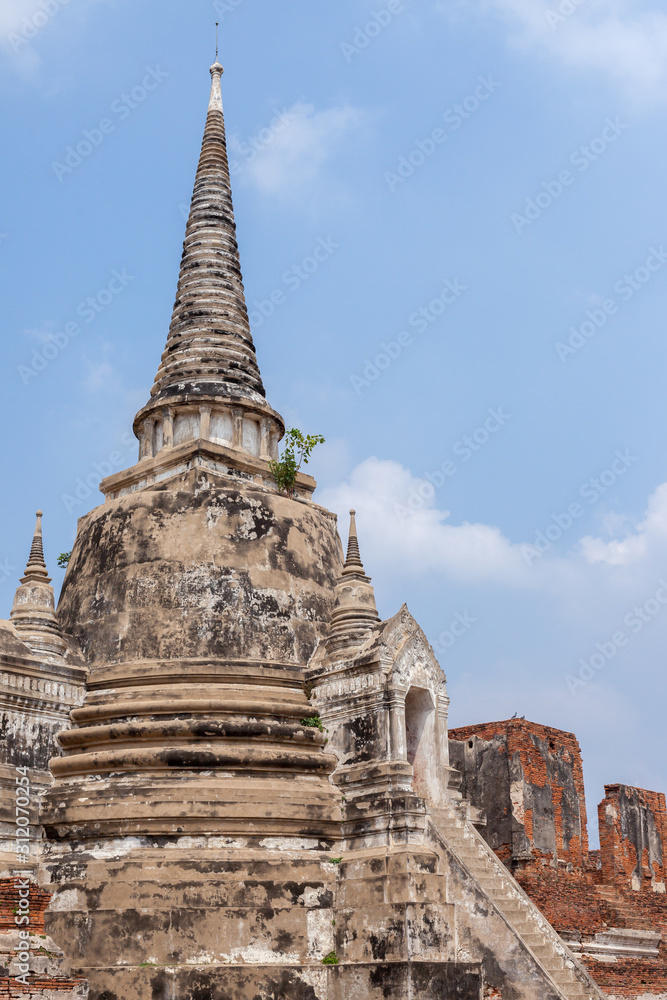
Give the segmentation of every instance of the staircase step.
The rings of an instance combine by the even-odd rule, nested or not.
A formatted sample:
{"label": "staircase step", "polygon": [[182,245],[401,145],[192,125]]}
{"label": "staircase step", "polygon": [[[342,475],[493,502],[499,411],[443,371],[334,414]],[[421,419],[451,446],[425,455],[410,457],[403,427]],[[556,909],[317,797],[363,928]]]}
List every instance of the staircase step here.
{"label": "staircase step", "polygon": [[435,822],[449,845],[480,885],[488,897],[496,906],[556,985],[564,1000],[600,1000],[600,994],[594,989],[587,988],[581,980],[575,967],[569,967],[565,956],[547,931],[539,931],[538,910],[523,898],[511,875],[500,860],[486,849],[472,823],[466,801],[457,801],[434,817]]}
{"label": "staircase step", "polygon": [[[532,952],[541,960],[543,965],[547,968],[550,968],[550,963],[554,964],[553,951],[547,944],[541,944],[540,943],[529,945]],[[524,941],[527,943],[526,939],[528,935],[523,935]],[[553,966],[557,968],[562,967],[562,963],[559,963],[558,966]]]}
{"label": "staircase step", "polygon": [[537,945],[542,944],[548,944],[547,940],[544,935],[544,934],[539,931],[531,931],[527,936],[527,940],[529,943]]}

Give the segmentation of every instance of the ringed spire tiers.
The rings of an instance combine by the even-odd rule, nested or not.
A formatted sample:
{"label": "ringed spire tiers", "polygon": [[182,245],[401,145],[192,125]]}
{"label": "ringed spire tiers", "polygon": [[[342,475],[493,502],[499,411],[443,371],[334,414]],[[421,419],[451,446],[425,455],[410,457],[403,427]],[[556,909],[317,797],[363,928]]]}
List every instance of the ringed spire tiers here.
{"label": "ringed spire tiers", "polygon": [[203,141],[186,232],[175,303],[166,348],[152,388],[153,400],[174,395],[197,394],[220,396],[240,395],[263,401],[265,394],[252,340],[243,287],[232,200],[221,89],[222,65],[216,61],[211,67],[212,86]]}
{"label": "ringed spire tiers", "polygon": [[25,574],[21,581],[23,583],[36,581],[50,583],[51,579],[48,574],[44,556],[43,545],[42,520],[43,512],[39,509],[36,513],[36,524]]}
{"label": "ringed spire tiers", "polygon": [[360,556],[356,523],[356,510],[350,510],[350,526],[347,556],[342,572],[334,590],[334,608],[332,614],[330,636],[327,643],[327,649],[331,657],[348,654],[353,650],[360,648],[372,633],[379,620],[371,578],[367,576]]}
{"label": "ringed spire tiers", "polygon": [[44,559],[42,529],[43,512],[39,509],[36,514],[36,525],[25,573],[16,592],[10,617],[11,621],[20,637],[35,653],[43,655],[50,659],[54,657],[60,659],[67,648],[55,611],[54,592]]}
{"label": "ringed spire tiers", "polygon": [[222,65],[216,60],[210,69],[212,82],[204,134],[186,231],[175,302],[167,340],[148,403],[137,414],[133,428],[140,442],[140,459],[153,458],[164,450],[192,440],[210,441],[265,460],[278,457],[278,444],[284,433],[284,420],[267,402],[250,329],[236,236],[221,89]]}
{"label": "ringed spire tiers", "polygon": [[343,575],[348,575],[356,573],[357,569],[363,576],[364,568],[360,556],[356,523],[356,512],[353,508],[350,512],[350,525],[347,555]]}

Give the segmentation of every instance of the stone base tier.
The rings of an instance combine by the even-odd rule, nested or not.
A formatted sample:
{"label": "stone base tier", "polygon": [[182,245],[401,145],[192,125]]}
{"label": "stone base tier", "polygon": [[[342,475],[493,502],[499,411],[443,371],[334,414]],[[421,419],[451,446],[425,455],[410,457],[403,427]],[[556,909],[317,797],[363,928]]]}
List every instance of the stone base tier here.
{"label": "stone base tier", "polygon": [[239,838],[249,845],[267,837],[306,839],[323,847],[340,837],[340,796],[328,779],[337,759],[326,748],[326,734],[304,723],[312,713],[303,688],[303,671],[294,665],[250,662],[187,662],[126,664],[98,672],[86,705],[72,714],[77,728],[59,735],[65,755],[51,762],[56,782],[44,797],[42,821],[50,837],[94,840],[132,836],[214,835]]}
{"label": "stone base tier", "polygon": [[477,966],[468,964],[412,963],[396,963],[343,966],[293,966],[288,968],[271,965],[258,966],[238,965],[130,969],[121,971],[106,971],[100,974],[99,991],[90,994],[90,1000],[148,998],[152,997],[203,998],[207,1000],[250,1000],[258,997],[282,1000],[404,1000],[482,1000],[482,975]]}
{"label": "stone base tier", "polygon": [[240,842],[224,845],[221,838],[176,838],[158,843],[130,839],[116,843],[49,845],[42,865],[42,884],[55,895],[46,914],[46,932],[57,941],[68,941],[69,974],[90,981],[90,1000],[143,1000],[147,997],[219,1000],[254,1000],[257,996],[280,1000],[382,1000],[387,997],[405,998],[481,1000],[481,966],[459,963],[456,956],[455,907],[446,902],[446,879],[439,871],[434,853],[407,848],[350,854],[344,860],[301,844],[267,838],[261,849],[245,849]]}

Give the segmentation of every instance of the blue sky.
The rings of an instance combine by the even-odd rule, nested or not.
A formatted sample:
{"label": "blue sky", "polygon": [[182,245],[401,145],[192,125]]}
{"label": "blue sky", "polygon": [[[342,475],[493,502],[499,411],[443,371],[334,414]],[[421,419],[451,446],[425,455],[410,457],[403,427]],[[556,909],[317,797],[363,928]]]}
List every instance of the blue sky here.
{"label": "blue sky", "polygon": [[180,3],[148,0],[4,0],[0,14],[4,189],[0,221],[3,286],[3,475],[0,592],[4,618],[26,558],[36,509],[42,506],[49,565],[58,584],[57,554],[71,547],[78,517],[98,502],[95,483],[107,470],[132,465],[131,420],[149,392],[168,329],[187,210],[204,122],[216,17],[221,21],[224,99],[246,291],[268,399],[293,425],[328,438],[308,468],[320,481],[319,501],[340,512],[357,507],[363,557],[386,618],[405,600],[435,645],[448,677],[452,726],[519,715],[577,733],[583,748],[591,819],[607,781],[667,789],[664,740],[667,537],[666,397],[667,213],[664,172],[667,16],[659,7],[631,0],[439,0],[337,0],[336,4],[231,0]]}

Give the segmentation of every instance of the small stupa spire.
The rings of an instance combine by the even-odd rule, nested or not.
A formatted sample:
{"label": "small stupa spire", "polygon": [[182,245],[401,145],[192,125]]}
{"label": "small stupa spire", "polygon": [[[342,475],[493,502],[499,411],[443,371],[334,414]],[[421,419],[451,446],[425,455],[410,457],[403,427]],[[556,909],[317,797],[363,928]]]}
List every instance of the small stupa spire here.
{"label": "small stupa spire", "polygon": [[350,525],[347,556],[341,575],[335,587],[330,635],[327,644],[329,655],[335,657],[353,655],[371,635],[376,624],[379,620],[371,578],[366,575],[360,555],[356,522],[356,512],[353,508],[350,512]]}
{"label": "small stupa spire", "polygon": [[356,519],[356,510],[350,509],[350,524],[347,554],[344,570],[353,570],[360,569],[364,573],[363,565],[361,560],[357,534]]}
{"label": "small stupa spire", "polygon": [[39,509],[36,513],[36,524],[25,574],[21,581],[23,584],[31,580],[40,580],[47,583],[51,583],[51,579],[48,574],[44,556],[43,546],[42,525],[43,512]]}
{"label": "small stupa spire", "polygon": [[20,638],[35,654],[48,660],[61,659],[67,648],[56,616],[54,592],[44,558],[42,530],[43,511],[37,510],[37,521],[25,573],[16,592],[10,618]]}

